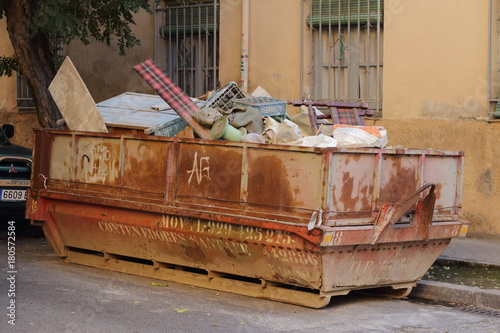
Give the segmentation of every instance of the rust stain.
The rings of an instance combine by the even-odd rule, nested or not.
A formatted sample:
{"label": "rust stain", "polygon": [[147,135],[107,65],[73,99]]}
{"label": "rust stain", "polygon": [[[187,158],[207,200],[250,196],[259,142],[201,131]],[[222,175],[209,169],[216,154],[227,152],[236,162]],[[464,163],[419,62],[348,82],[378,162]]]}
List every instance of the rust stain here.
{"label": "rust stain", "polygon": [[435,208],[441,208],[442,206],[442,204],[439,204],[440,200],[438,199],[440,199],[442,195],[442,191],[443,185],[442,183],[437,183],[435,188],[436,202]]}
{"label": "rust stain", "polygon": [[160,193],[164,193],[166,180],[166,157],[170,146],[162,145],[155,143],[143,143],[137,144],[133,142],[127,142],[127,148],[125,157],[124,174],[124,187],[131,189],[139,190],[147,192]]}
{"label": "rust stain", "polygon": [[272,156],[263,156],[257,158],[252,161],[249,168],[248,187],[248,201],[255,203],[270,204],[280,206],[285,206],[290,207],[294,205],[293,192],[290,187],[290,183],[287,177],[287,171],[282,159]]}
{"label": "rust stain", "polygon": [[186,256],[193,260],[194,263],[205,263],[206,261],[206,255],[199,247],[193,246],[180,245],[183,249]]}
{"label": "rust stain", "polygon": [[417,187],[416,181],[417,177],[416,168],[409,166],[403,166],[403,160],[399,157],[390,157],[384,156],[384,163],[390,163],[386,170],[392,170],[385,184],[381,189],[380,197],[380,201],[392,203],[397,202],[405,198],[414,192]]}
{"label": "rust stain", "polygon": [[342,184],[342,191],[341,200],[344,205],[343,210],[349,210],[354,209],[357,200],[353,200],[353,195],[357,195],[353,193],[354,185],[354,177],[351,176],[349,171],[347,171],[343,173]]}
{"label": "rust stain", "polygon": [[225,251],[227,256],[231,258],[236,258],[236,255],[231,251],[227,248],[224,248]]}

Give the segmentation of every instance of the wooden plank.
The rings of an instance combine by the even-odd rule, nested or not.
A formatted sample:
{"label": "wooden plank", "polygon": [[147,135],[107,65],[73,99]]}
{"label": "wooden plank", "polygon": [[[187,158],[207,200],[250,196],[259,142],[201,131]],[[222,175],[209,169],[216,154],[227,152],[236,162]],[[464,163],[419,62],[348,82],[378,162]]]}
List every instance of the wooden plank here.
{"label": "wooden plank", "polygon": [[70,130],[100,132],[108,133],[104,120],[97,107],[85,84],[81,78],[69,57],[66,57],[60,69],[49,86],[49,90],[67,125]]}

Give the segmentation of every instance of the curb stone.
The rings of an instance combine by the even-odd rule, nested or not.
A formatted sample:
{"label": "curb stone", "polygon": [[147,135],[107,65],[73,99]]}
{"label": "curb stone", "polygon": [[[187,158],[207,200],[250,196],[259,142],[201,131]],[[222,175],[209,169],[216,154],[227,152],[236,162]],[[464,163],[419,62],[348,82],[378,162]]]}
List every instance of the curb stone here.
{"label": "curb stone", "polygon": [[441,256],[435,261],[434,265],[447,266],[471,267],[475,267],[500,268],[500,266],[486,262],[474,260],[469,260],[463,259],[457,260],[454,258]]}
{"label": "curb stone", "polygon": [[409,296],[411,298],[417,298],[457,304],[489,309],[500,310],[500,290],[482,289],[476,287],[466,286],[434,281],[420,280],[412,291]]}

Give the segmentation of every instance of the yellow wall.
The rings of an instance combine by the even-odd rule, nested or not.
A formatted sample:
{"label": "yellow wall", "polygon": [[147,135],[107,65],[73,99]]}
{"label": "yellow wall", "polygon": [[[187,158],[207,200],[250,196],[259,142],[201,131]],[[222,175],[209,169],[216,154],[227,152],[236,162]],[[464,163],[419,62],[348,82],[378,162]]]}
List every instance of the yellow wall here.
{"label": "yellow wall", "polygon": [[[3,76],[0,77],[0,125],[6,123],[13,124],[15,127],[15,134],[11,141],[16,144],[28,147],[32,147],[32,129],[39,126],[38,120],[35,114],[20,114],[17,109],[16,90],[16,82],[15,71],[12,77]],[[0,19],[0,56],[9,56],[13,55],[13,50],[6,29],[6,19]]]}
{"label": "yellow wall", "polygon": [[141,45],[127,50],[125,56],[119,56],[119,49],[115,42],[111,41],[111,46],[101,43],[94,42],[90,46],[86,46],[78,42],[74,42],[67,46],[65,50],[67,54],[71,59],[94,99],[97,103],[126,92],[151,93],[155,93],[144,80],[133,70],[133,66],[141,62],[150,58],[154,59],[154,16],[142,10],[135,17],[137,25],[131,26],[133,32],[136,36],[141,41]]}
{"label": "yellow wall", "polygon": [[[275,98],[286,100],[299,98],[300,90],[300,24],[300,0],[249,0],[250,29],[249,34],[249,82],[248,91],[252,92],[260,85]],[[221,0],[221,11],[220,80],[223,85],[230,81],[240,82],[241,28],[241,16],[242,0]]]}
{"label": "yellow wall", "polygon": [[500,233],[500,207],[497,202],[500,197],[500,139],[500,123],[488,122],[488,97],[487,93],[488,63],[488,1],[450,0],[398,0],[386,2],[384,30],[384,72],[383,118],[377,124],[387,128],[389,135],[389,144],[408,147],[458,150],[465,151],[465,161],[462,214],[471,221],[471,233]]}
{"label": "yellow wall", "polygon": [[451,119],[464,118],[487,119],[487,95],[486,84],[487,80],[488,20],[488,1],[452,0],[433,1],[429,0],[398,0],[386,2],[384,28],[384,100],[383,119],[445,118]]}

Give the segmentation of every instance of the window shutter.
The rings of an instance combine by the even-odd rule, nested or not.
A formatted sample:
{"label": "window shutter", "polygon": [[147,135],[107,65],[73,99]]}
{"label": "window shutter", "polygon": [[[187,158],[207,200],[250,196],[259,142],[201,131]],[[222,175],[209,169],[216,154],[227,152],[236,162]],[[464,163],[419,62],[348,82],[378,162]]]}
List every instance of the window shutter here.
{"label": "window shutter", "polygon": [[358,24],[368,24],[366,23],[377,24],[378,19],[383,24],[383,16],[384,0],[313,0],[312,9],[312,13],[307,19],[308,26],[316,28],[320,26]]}
{"label": "window shutter", "polygon": [[217,17],[214,17],[214,5],[194,5],[192,6],[175,6],[169,7],[165,16],[166,20],[165,24],[160,29],[160,33],[162,37],[167,38],[171,35],[204,34],[213,33],[214,31],[218,31],[219,13],[217,9]]}

